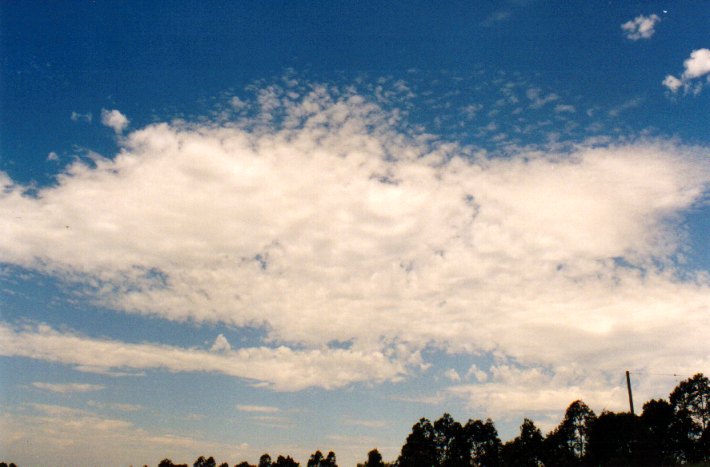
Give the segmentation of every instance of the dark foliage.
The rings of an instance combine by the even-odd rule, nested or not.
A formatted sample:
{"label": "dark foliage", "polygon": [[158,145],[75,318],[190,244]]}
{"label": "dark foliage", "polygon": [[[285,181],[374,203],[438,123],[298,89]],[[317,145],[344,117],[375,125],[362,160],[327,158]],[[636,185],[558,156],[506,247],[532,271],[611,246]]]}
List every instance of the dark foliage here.
{"label": "dark foliage", "polygon": [[544,464],[549,467],[560,466],[569,466],[580,465],[587,454],[589,442],[590,432],[596,420],[594,412],[581,400],[576,400],[566,410],[564,418],[558,427],[547,435],[543,443],[543,456]]}
{"label": "dark foliage", "polygon": [[258,467],[269,467],[272,465],[272,461],[270,455],[268,454],[263,454],[260,458],[259,462]]}
{"label": "dark foliage", "polygon": [[542,464],[543,454],[543,437],[541,431],[535,426],[534,422],[526,418],[523,422],[520,428],[520,435],[511,441],[504,444],[501,453],[504,465],[524,467],[536,467]]}
{"label": "dark foliage", "polygon": [[377,449],[372,449],[368,454],[368,460],[364,463],[364,467],[384,467],[385,465],[383,461],[382,456]]}
{"label": "dark foliage", "polygon": [[298,467],[300,464],[296,462],[289,456],[283,457],[285,456],[279,455],[277,459],[277,461],[272,464],[271,465],[275,467]]}
{"label": "dark foliage", "polygon": [[200,456],[193,464],[193,467],[216,467],[216,462],[214,458],[212,457],[207,458],[209,459],[205,459],[204,456]]}

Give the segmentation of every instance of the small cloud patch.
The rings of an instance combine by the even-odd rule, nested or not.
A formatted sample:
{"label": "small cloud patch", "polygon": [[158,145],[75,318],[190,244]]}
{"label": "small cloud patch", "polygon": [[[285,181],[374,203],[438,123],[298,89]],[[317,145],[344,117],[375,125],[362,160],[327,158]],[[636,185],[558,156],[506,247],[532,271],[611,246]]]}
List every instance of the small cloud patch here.
{"label": "small cloud patch", "polygon": [[650,39],[655,33],[655,25],[662,19],[654,13],[649,16],[640,15],[633,19],[621,25],[621,28],[627,39],[634,41],[645,39]]}
{"label": "small cloud patch", "polygon": [[122,133],[128,125],[129,121],[127,117],[118,110],[110,110],[102,109],[101,114],[101,120],[102,124],[111,128],[118,134]]}

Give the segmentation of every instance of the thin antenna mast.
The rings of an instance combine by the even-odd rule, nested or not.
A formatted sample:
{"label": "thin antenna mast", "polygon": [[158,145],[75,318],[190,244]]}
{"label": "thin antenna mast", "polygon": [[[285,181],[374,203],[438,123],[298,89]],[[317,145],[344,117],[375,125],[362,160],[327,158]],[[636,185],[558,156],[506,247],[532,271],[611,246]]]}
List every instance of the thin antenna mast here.
{"label": "thin antenna mast", "polygon": [[626,378],[628,393],[630,412],[632,416],[635,415],[634,411],[634,407],[632,393],[630,378],[630,374],[628,370],[626,372]]}

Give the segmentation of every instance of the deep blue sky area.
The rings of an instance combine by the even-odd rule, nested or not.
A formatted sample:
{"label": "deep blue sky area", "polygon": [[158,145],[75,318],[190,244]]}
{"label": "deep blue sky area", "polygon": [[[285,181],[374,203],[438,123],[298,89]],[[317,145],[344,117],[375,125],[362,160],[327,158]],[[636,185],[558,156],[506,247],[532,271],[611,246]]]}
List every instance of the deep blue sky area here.
{"label": "deep blue sky area", "polygon": [[[38,166],[31,174],[12,166],[18,158],[43,161],[48,152],[80,143],[100,152],[108,143],[98,134],[80,137],[82,130],[65,116],[111,106],[120,107],[127,114],[147,116],[173,110],[184,113],[199,101],[293,69],[316,80],[331,80],[344,75],[350,79],[361,74],[380,76],[401,74],[410,69],[468,74],[473,69],[517,71],[554,85],[563,83],[569,92],[603,99],[611,106],[632,93],[647,97],[640,89],[654,88],[665,73],[678,68],[689,44],[699,48],[707,38],[708,10],[696,2],[511,2],[510,7],[493,2],[455,2],[444,7],[426,2],[309,2],[306,6],[299,2],[177,2],[152,4],[100,2],[30,2],[5,3],[0,7],[2,64],[0,165],[20,180],[47,180]],[[665,18],[661,26],[674,41],[622,41],[619,23],[627,17],[656,10]],[[666,115],[669,130],[683,134],[689,122],[677,123],[688,110],[665,106],[652,113]],[[699,111],[704,109],[704,102],[692,107]],[[643,128],[651,123],[642,120],[637,123]]]}
{"label": "deep blue sky area", "polygon": [[710,369],[710,65],[710,3],[703,1],[201,1],[0,1],[0,460],[26,465],[154,465],[166,457],[190,464],[198,455],[213,455],[220,461],[256,463],[262,453],[293,455],[303,465],[314,450],[336,450],[341,467],[359,463],[376,446],[388,462],[396,459],[412,424],[420,417],[493,418],[503,441],[514,437],[524,416],[533,419],[544,432],[556,427],[569,401],[582,398],[595,410],[626,410],[624,371],[631,370],[638,402],[666,395],[682,377]]}

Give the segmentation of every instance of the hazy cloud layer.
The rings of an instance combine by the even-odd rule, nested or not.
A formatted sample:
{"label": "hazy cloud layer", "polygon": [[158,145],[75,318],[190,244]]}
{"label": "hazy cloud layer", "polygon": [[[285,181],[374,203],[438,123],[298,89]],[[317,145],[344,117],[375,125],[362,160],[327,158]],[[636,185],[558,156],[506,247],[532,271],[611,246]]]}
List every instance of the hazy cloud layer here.
{"label": "hazy cloud layer", "polygon": [[[426,366],[418,353],[432,346],[450,353],[495,355],[496,367],[474,369],[479,385],[461,387],[457,393],[485,400],[487,391],[505,391],[501,367],[540,372],[565,385],[549,398],[563,404],[579,378],[566,377],[568,361],[579,362],[581,374],[618,373],[627,365],[697,369],[708,365],[710,284],[706,276],[676,275],[674,258],[684,244],[678,217],[704,199],[710,177],[707,148],[685,147],[672,141],[644,141],[600,146],[582,145],[567,153],[521,151],[504,158],[484,156],[474,150],[409,132],[394,112],[386,111],[356,94],[316,87],[305,97],[290,96],[276,86],[258,91],[258,109],[251,116],[217,124],[159,123],[128,133],[116,158],[72,163],[57,179],[56,185],[38,190],[35,196],[0,172],[1,261],[52,275],[82,287],[108,308],[170,319],[265,328],[265,347],[236,349],[221,335],[209,349],[176,348],[155,344],[128,344],[61,332],[42,326],[24,328],[3,324],[1,353],[43,359],[95,370],[163,368],[172,371],[213,371],[255,380],[286,391],[312,386],[339,387],[355,382],[395,380]],[[530,107],[544,106],[559,97],[529,89]],[[515,398],[514,388],[499,397]]]}
{"label": "hazy cloud layer", "polygon": [[144,429],[125,419],[104,415],[97,411],[47,404],[28,404],[13,412],[5,411],[0,415],[0,431],[4,434],[0,439],[0,449],[7,458],[16,458],[26,452],[36,452],[41,449],[52,459],[52,465],[95,465],[118,466],[133,462],[137,465],[157,465],[168,452],[173,459],[195,459],[200,451],[206,449],[219,458],[258,458],[258,452],[245,445],[208,442],[193,431],[188,434],[176,434],[165,431],[157,432]]}

